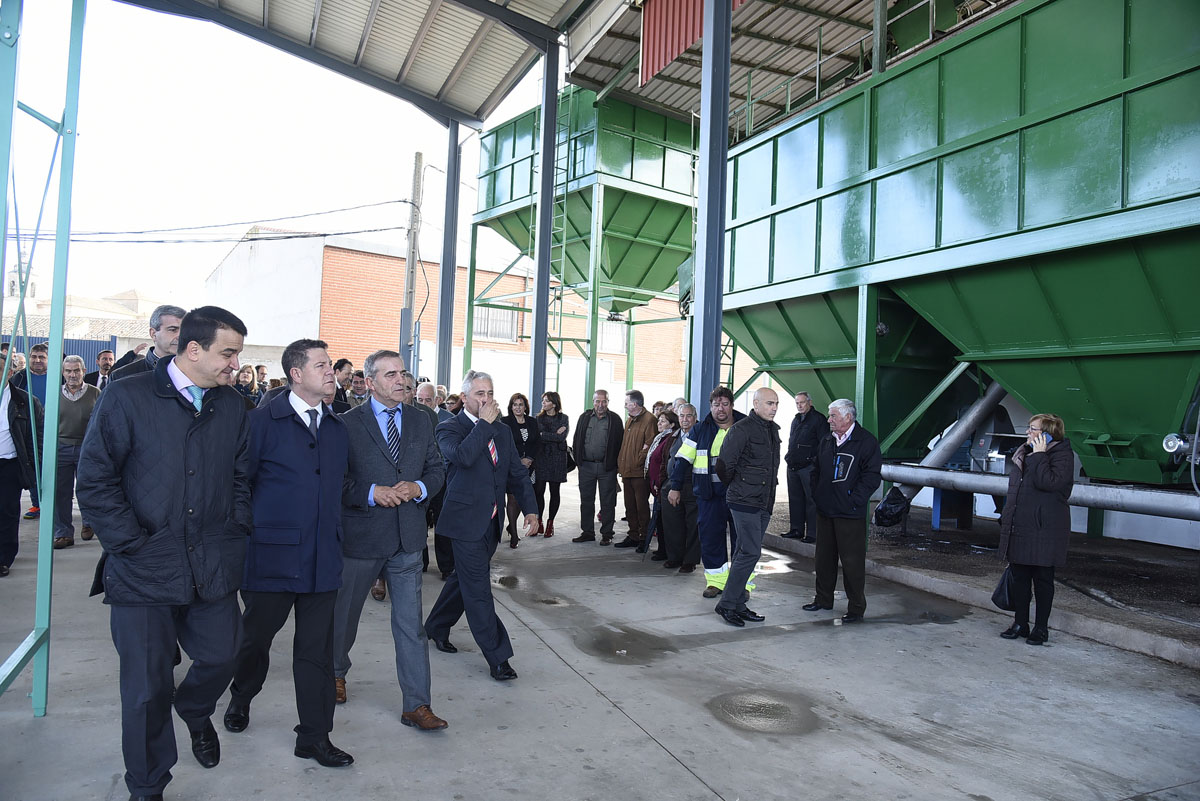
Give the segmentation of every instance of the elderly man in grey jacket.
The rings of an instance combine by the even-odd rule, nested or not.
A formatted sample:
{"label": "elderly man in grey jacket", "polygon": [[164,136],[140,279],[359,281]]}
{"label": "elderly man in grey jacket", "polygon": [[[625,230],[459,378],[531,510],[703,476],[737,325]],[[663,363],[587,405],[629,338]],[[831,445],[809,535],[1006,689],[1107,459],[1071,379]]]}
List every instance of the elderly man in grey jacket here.
{"label": "elderly man in grey jacket", "polygon": [[765,617],[747,609],[748,592],[746,585],[761,555],[762,542],[774,505],[781,446],[779,427],[774,421],[778,406],[778,396],[774,390],[763,386],[754,393],[752,412],[731,427],[715,464],[718,474],[727,487],[726,500],[738,532],[738,539],[725,587],[715,610],[730,626],[743,627],[747,621],[760,623]]}
{"label": "elderly man in grey jacket", "polygon": [[346,676],[351,666],[349,654],[356,638],[358,623],[367,594],[382,568],[392,602],[391,623],[396,655],[397,676],[403,695],[402,723],[424,730],[446,729],[447,723],[432,713],[427,636],[422,626],[422,552],[427,540],[426,511],[427,501],[444,486],[444,467],[428,416],[404,401],[407,391],[403,358],[394,351],[380,350],[367,357],[364,368],[371,399],[341,416],[349,436],[349,461],[343,494],[343,583],[334,606],[335,701],[343,704],[347,700]]}

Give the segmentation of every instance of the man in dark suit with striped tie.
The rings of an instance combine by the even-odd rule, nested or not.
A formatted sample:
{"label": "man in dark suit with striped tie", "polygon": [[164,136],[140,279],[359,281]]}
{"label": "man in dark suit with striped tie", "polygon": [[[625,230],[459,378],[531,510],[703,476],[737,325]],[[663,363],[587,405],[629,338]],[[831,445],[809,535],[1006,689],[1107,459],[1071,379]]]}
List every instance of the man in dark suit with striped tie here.
{"label": "man in dark suit with striped tie", "polygon": [[500,539],[506,493],[515,496],[525,517],[526,533],[537,524],[537,506],[526,468],[518,456],[510,428],[500,421],[500,408],[493,396],[493,381],[487,373],[469,371],[462,385],[464,409],[452,420],[441,423],[437,429],[437,442],[448,465],[445,498],[435,532],[451,539],[456,569],[448,578],[424,625],[427,633],[440,651],[452,653],[458,650],[449,642],[449,632],[464,612],[474,638],[489,665],[491,676],[500,682],[518,677],[509,662],[513,652],[507,631],[497,615],[491,591],[490,560]]}
{"label": "man in dark suit with striped tie", "polygon": [[373,581],[383,572],[391,602],[391,623],[395,647],[397,676],[403,695],[402,723],[424,730],[446,729],[447,723],[432,713],[427,639],[421,624],[422,552],[427,541],[426,510],[428,499],[443,487],[444,465],[427,416],[404,402],[404,360],[394,351],[380,350],[368,356],[363,367],[372,398],[341,416],[349,438],[349,462],[342,495],[343,561],[342,585],[334,605],[334,667],[336,702],[347,701],[346,678],[362,608]]}

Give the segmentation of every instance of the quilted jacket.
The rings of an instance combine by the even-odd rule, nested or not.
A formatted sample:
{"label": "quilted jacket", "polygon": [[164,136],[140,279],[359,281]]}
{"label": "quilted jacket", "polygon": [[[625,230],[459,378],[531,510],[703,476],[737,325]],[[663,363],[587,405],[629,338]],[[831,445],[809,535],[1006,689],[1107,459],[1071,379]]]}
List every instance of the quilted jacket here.
{"label": "quilted jacket", "polygon": [[166,369],[171,357],[160,359],[155,369],[114,382],[103,392],[85,436],[78,467],[77,496],[84,518],[90,522],[106,554],[98,571],[108,603],[128,605],[180,605],[223,597],[239,589],[252,518],[248,477],[248,422],[242,397],[231,386],[216,387],[205,392],[199,412],[176,390]]}

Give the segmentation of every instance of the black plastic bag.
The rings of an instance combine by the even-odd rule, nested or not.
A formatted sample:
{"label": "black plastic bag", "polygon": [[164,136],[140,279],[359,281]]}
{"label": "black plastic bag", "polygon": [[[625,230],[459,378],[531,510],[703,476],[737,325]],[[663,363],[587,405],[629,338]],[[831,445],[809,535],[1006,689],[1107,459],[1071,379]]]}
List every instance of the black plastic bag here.
{"label": "black plastic bag", "polygon": [[1015,606],[1012,601],[1014,578],[1011,570],[1011,566],[1007,566],[999,581],[992,595],[992,601],[995,606],[1004,611],[1015,611]]}
{"label": "black plastic bag", "polygon": [[904,520],[910,509],[910,502],[897,487],[893,486],[884,499],[876,508],[874,515],[874,525],[881,527],[891,527],[899,524]]}

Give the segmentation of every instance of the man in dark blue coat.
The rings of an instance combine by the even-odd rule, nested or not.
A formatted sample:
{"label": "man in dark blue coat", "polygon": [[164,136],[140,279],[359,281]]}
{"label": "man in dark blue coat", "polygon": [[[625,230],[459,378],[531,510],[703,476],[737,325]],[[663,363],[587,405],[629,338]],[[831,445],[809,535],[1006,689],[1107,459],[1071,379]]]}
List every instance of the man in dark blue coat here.
{"label": "man in dark blue coat", "polygon": [[[193,755],[204,768],[214,767],[220,760],[219,740],[210,719],[217,702],[232,678],[241,618],[235,592],[241,582],[251,518],[247,457],[248,425],[242,396],[232,387],[246,331],[244,324],[227,310],[210,306],[194,309],[182,320],[177,356],[160,358],[153,370],[114,382],[102,393],[83,443],[78,469],[77,496],[84,517],[90,521],[106,555],[98,572],[110,612],[113,641],[119,656],[122,711],[122,744],[128,788],[133,798],[160,799],[177,756],[171,713],[172,704],[190,731]],[[176,688],[173,671],[177,642],[193,661]]]}
{"label": "man in dark blue coat", "polygon": [[348,766],[354,758],[329,743],[334,714],[333,637],[334,603],[342,579],[341,496],[348,459],[348,437],[344,424],[322,399],[334,393],[334,372],[325,341],[302,339],[287,345],[281,358],[290,389],[249,414],[249,468],[254,520],[242,584],[242,636],[224,726],[235,733],[248,727],[250,701],[260,692],[267,675],[272,641],[294,608],[296,617],[292,661],[299,721],[295,754],[329,767]]}
{"label": "man in dark blue coat", "polygon": [[436,432],[438,445],[449,466],[443,508],[435,531],[451,540],[455,566],[424,624],[427,635],[442,652],[458,651],[449,641],[449,632],[465,612],[473,636],[488,663],[492,677],[500,681],[518,678],[508,661],[514,653],[506,630],[496,613],[491,590],[490,561],[499,541],[507,494],[515,496],[525,517],[525,531],[530,532],[537,523],[537,508],[528,473],[517,452],[510,428],[500,421],[500,408],[493,396],[493,381],[487,373],[469,371],[463,381],[463,410],[452,420],[439,425]]}

